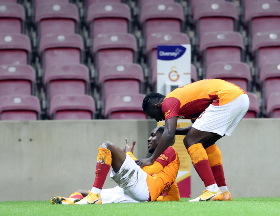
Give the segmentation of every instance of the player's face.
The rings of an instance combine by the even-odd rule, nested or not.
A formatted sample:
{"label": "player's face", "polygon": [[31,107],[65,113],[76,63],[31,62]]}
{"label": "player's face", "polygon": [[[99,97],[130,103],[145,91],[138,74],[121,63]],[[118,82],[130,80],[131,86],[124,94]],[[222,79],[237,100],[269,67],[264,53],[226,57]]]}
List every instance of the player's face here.
{"label": "player's face", "polygon": [[148,151],[149,153],[153,153],[157,147],[158,143],[158,142],[160,139],[162,134],[159,132],[157,132],[157,129],[156,129],[152,130],[152,131],[148,140]]}
{"label": "player's face", "polygon": [[165,120],[165,117],[162,112],[161,108],[158,109],[154,107],[149,107],[151,108],[147,109],[146,114],[150,117],[156,120],[157,122]]}

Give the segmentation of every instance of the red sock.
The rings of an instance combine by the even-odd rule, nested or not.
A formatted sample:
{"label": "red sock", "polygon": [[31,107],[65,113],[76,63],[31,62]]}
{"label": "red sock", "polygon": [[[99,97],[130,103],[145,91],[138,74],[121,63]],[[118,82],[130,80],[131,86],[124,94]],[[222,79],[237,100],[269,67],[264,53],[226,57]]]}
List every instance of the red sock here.
{"label": "red sock", "polygon": [[201,143],[198,143],[193,145],[188,148],[188,152],[190,156],[195,169],[202,180],[204,183],[206,188],[208,186],[216,183],[211,169],[209,164],[207,155],[205,150]]}
{"label": "red sock", "polygon": [[216,182],[219,187],[224,186],[226,186],[223,167],[222,162],[222,155],[217,145],[215,144],[206,149],[206,152],[208,156],[208,160],[213,174]]}
{"label": "red sock", "polygon": [[101,147],[99,147],[98,152],[96,168],[96,170],[95,174],[96,174],[94,185],[92,186],[100,189],[102,189],[106,179],[108,173],[110,169],[112,160],[111,151],[105,148]]}

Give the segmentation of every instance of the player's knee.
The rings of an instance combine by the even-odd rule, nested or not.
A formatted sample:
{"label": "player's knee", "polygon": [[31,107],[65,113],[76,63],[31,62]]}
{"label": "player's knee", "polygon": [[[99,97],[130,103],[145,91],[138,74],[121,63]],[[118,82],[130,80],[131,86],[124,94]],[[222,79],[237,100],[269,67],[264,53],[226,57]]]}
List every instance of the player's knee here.
{"label": "player's knee", "polygon": [[194,144],[195,144],[194,138],[193,140],[192,137],[191,137],[187,135],[183,140],[183,142],[185,146],[187,149]]}
{"label": "player's knee", "polygon": [[100,147],[107,148],[105,149],[110,149],[111,146],[115,146],[114,145],[112,142],[108,141],[105,141],[101,143]]}

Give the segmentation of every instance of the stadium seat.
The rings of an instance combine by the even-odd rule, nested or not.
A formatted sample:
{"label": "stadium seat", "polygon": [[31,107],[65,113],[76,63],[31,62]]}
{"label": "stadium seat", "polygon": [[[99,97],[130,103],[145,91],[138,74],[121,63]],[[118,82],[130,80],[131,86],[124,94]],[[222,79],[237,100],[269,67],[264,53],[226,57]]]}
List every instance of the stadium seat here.
{"label": "stadium seat", "polygon": [[196,44],[199,44],[199,42],[204,34],[209,32],[230,31],[237,31],[237,25],[238,15],[236,6],[232,3],[228,2],[219,2],[215,3],[211,2],[207,2],[199,4],[199,7],[195,7],[194,14],[195,34],[196,40]]}
{"label": "stadium seat", "polygon": [[215,62],[225,62],[229,61],[234,62],[239,62],[244,61],[244,45],[243,38],[240,33],[234,32],[210,32],[204,34],[201,38],[199,49],[201,61],[202,69],[202,76],[205,77],[205,72],[208,65]]}
{"label": "stadium seat", "polygon": [[25,33],[25,10],[23,6],[19,4],[9,3],[1,3],[0,1],[0,33],[3,34],[18,34]]}
{"label": "stadium seat", "polygon": [[95,69],[95,78],[98,83],[98,71],[103,65],[110,64],[115,64],[136,63],[137,59],[137,45],[136,38],[131,34],[124,34],[118,33],[120,34],[109,34],[99,35],[94,38],[93,49],[92,47],[93,53],[93,58]]}
{"label": "stadium seat", "polygon": [[131,18],[130,8],[126,4],[118,3],[95,3],[97,4],[93,4],[88,8],[87,17],[87,23],[89,27],[89,38],[91,38],[95,37],[99,34],[122,33],[132,33]]}
{"label": "stadium seat", "polygon": [[75,4],[63,3],[52,3],[54,4],[48,3],[50,4],[40,4],[37,8],[35,14],[36,31],[37,37],[37,43],[39,43],[41,37],[48,34],[73,34],[79,32],[79,12],[77,7]]}
{"label": "stadium seat", "polygon": [[89,94],[90,88],[89,72],[87,67],[83,65],[73,65],[53,65],[49,67],[45,70],[44,79],[44,83],[46,98],[46,105],[48,111],[49,109],[49,105],[50,101],[55,95],[80,94]]}
{"label": "stadium seat", "polygon": [[30,64],[31,62],[31,44],[29,39],[26,35],[18,34],[0,34],[0,65],[9,65],[14,64],[12,65],[26,64]]}
{"label": "stadium seat", "polygon": [[250,103],[248,111],[245,115],[244,118],[258,118],[260,116],[260,112],[258,99],[256,95],[252,93],[248,92],[247,93],[247,94],[249,98]]}
{"label": "stadium seat", "polygon": [[[196,6],[202,3],[205,3],[206,1],[204,0],[187,0],[188,15],[193,15],[193,13],[195,9]],[[207,0],[207,2],[208,3],[216,3],[225,2],[225,0]]]}
{"label": "stadium seat", "polygon": [[269,96],[267,102],[267,117],[270,118],[280,118],[280,92],[276,92],[278,93],[274,93],[270,95]]}
{"label": "stadium seat", "polygon": [[152,2],[154,3],[145,4],[142,8],[140,15],[140,22],[142,30],[143,46],[145,46],[145,41],[151,34],[156,33],[171,33],[169,32],[175,33],[175,32],[179,33],[184,31],[184,23],[185,19],[184,15],[183,8],[180,4],[176,3],[168,2],[160,3],[162,2]]}
{"label": "stadium seat", "polygon": [[24,121],[39,120],[40,118],[41,113],[40,104],[39,100],[36,97],[28,95],[13,95],[9,96],[4,96],[0,97],[0,108],[1,120],[18,121]]}
{"label": "stadium seat", "polygon": [[46,0],[48,1],[44,0],[30,0],[31,5],[31,9],[32,7],[33,11],[36,10],[37,7],[42,4],[46,4],[61,3],[67,3],[71,2],[72,4],[73,0]]}
{"label": "stadium seat", "polygon": [[[46,69],[48,67],[52,65],[67,65],[71,64],[71,65],[75,64],[77,65],[84,62],[84,45],[83,40],[81,36],[77,34],[59,35],[61,34],[54,34],[52,35],[46,35],[42,37],[39,49],[40,59],[41,57],[41,63],[42,69]],[[42,74],[43,76],[43,71]]]}
{"label": "stadium seat", "polygon": [[217,62],[211,64],[207,67],[206,74],[206,78],[209,79],[222,79],[235,84],[247,92],[247,91],[251,91],[251,78],[250,69],[248,65],[244,63],[238,62]]}
{"label": "stadium seat", "polygon": [[56,95],[51,99],[50,108],[50,116],[49,114],[50,119],[57,120],[86,120],[95,119],[96,116],[95,103],[92,97],[88,95]]}
{"label": "stadium seat", "polygon": [[266,32],[280,31],[280,2],[255,2],[249,4],[247,8],[246,6],[245,13],[245,24],[247,25],[248,33],[249,46],[251,45],[251,41],[255,34],[259,33]]}
{"label": "stadium seat", "polygon": [[258,69],[262,67],[263,65],[273,63],[279,63],[280,61],[280,31],[276,32],[266,33],[258,33],[254,35],[252,42],[252,49],[251,53],[254,59],[254,63],[255,71],[256,78],[260,78],[259,77]]}
{"label": "stadium seat", "polygon": [[126,94],[115,94],[108,96],[108,97],[105,102],[105,118],[108,119],[147,119],[146,113],[142,110],[142,102],[145,96],[146,95],[140,94],[132,94],[128,93]]}
{"label": "stadium seat", "polygon": [[154,84],[156,80],[157,72],[156,74],[157,56],[157,46],[160,45],[171,45],[186,44],[190,44],[190,42],[189,38],[186,34],[180,33],[167,33],[169,34],[161,33],[155,33],[149,36],[148,35],[146,46],[146,51],[145,53],[147,65],[149,72],[148,71],[149,80],[149,84],[153,84],[152,89]]}
{"label": "stadium seat", "polygon": [[[109,95],[114,94],[120,94],[129,92],[130,93],[143,93],[143,84],[144,82],[143,71],[140,65],[136,64],[107,64],[100,68],[99,80],[99,84],[101,99],[101,109],[104,105],[104,102]],[[102,109],[102,113],[104,114],[104,109]]]}
{"label": "stadium seat", "polygon": [[280,92],[280,60],[279,63],[274,63],[262,65],[260,69],[260,84],[262,96],[262,112],[264,112],[265,108],[267,105],[269,96],[273,93]]}
{"label": "stadium seat", "polygon": [[0,96],[11,95],[35,95],[35,82],[36,84],[35,76],[35,72],[33,68],[31,66],[27,65],[1,65],[0,68]]}
{"label": "stadium seat", "polygon": [[191,65],[191,82],[195,82],[198,81],[197,69],[192,63]]}

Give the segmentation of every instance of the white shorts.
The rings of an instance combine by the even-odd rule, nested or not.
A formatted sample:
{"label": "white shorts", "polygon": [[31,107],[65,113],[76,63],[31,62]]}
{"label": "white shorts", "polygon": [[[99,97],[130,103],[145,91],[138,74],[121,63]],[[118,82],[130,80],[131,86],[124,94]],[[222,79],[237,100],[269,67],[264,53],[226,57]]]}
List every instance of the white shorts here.
{"label": "white shorts", "polygon": [[148,187],[147,182],[147,173],[142,170],[128,154],[126,154],[126,158],[119,171],[116,173],[112,170],[111,175],[112,178],[118,185],[120,187],[124,190],[124,194],[128,195],[128,196],[137,201],[142,202],[148,201],[150,196]]}
{"label": "white shorts", "polygon": [[249,98],[247,94],[243,94],[238,97],[232,101],[224,105],[220,106],[213,106],[211,103],[206,109],[196,120],[192,126],[194,128],[201,131],[212,132],[223,136],[225,135],[230,136],[234,130],[237,125],[241,120],[247,112],[249,108]]}
{"label": "white shorts", "polygon": [[140,201],[135,200],[126,194],[122,188],[118,186],[117,186],[113,188],[103,189],[102,189],[100,194],[102,199],[102,204],[117,203],[137,203]]}

